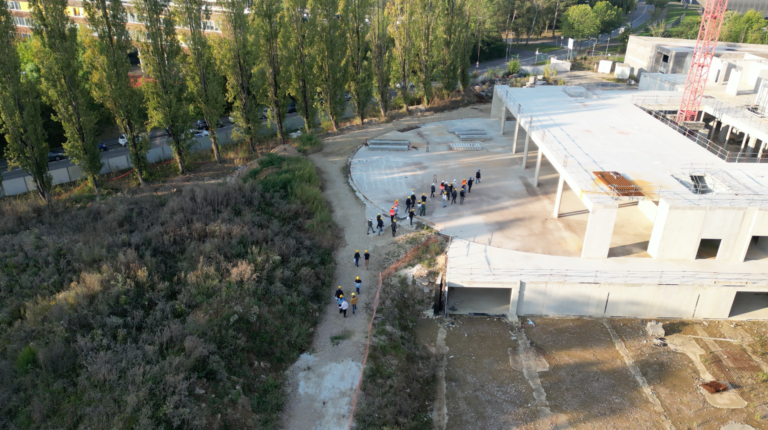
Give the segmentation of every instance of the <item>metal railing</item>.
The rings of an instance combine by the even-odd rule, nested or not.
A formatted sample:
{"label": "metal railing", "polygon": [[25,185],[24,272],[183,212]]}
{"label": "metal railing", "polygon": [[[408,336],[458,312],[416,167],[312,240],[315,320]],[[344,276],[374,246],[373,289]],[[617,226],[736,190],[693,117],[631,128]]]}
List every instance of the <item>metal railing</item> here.
{"label": "metal railing", "polygon": [[[706,111],[708,107],[712,115],[722,121],[725,116],[729,116],[733,120],[737,120],[758,130],[763,132],[768,133],[768,118],[762,118],[747,109],[753,105],[736,106],[719,100],[714,97],[705,95],[702,99],[702,105],[701,110]],[[682,95],[677,95],[673,93],[668,95],[657,95],[653,96],[637,95],[632,98],[632,103],[647,110],[656,110],[660,111],[667,110],[678,110],[682,100]]]}
{"label": "metal railing", "polygon": [[702,284],[719,284],[725,286],[739,286],[747,284],[756,285],[768,285],[768,274],[734,273],[707,272],[697,271],[613,271],[554,269],[509,269],[499,270],[472,268],[451,268],[446,275],[455,282],[457,276],[466,278],[465,283],[488,283],[509,282],[511,278],[526,282],[559,282],[597,284],[613,283],[634,284],[673,285]]}
{"label": "metal railing", "polygon": [[729,163],[763,163],[768,162],[768,158],[767,154],[762,152],[754,153],[735,152],[726,150],[719,144],[714,142],[703,136],[698,132],[679,124],[673,120],[668,118],[663,111],[653,110],[639,106],[646,112],[680,134],[684,136],[717,157]]}

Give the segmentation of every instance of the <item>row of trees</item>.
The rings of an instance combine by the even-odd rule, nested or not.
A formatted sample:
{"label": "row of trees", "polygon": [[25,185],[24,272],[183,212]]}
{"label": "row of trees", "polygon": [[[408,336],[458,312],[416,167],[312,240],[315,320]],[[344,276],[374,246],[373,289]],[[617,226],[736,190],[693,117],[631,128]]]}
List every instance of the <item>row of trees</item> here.
{"label": "row of trees", "polygon": [[[720,37],[720,41],[727,42],[759,44],[768,44],[768,21],[763,18],[763,14],[754,10],[749,10],[743,14],[732,11],[727,11],[722,25]],[[667,31],[662,27],[657,29],[655,33],[652,30],[652,35],[660,37],[664,36],[671,37],[689,39],[696,39],[700,28],[701,18],[698,14],[688,14],[680,25]]]}
{"label": "row of trees", "polygon": [[[564,32],[569,11],[578,7],[583,15],[585,10],[594,10],[594,14],[600,15],[598,27],[609,23],[613,24],[613,10],[619,16],[618,21],[611,30],[621,25],[621,18],[636,9],[636,0],[615,0],[603,1],[591,0],[587,2],[572,0],[489,0],[486,13],[491,12],[491,25],[494,30],[506,35],[513,34],[519,44],[524,37],[527,44],[532,36],[539,37],[546,32],[551,32],[552,37],[555,37],[555,29],[562,27]],[[587,30],[577,30],[592,35],[593,19],[586,24]],[[601,15],[607,11],[612,15],[606,18]],[[577,22],[571,28],[581,26]],[[579,16],[571,14],[574,18]]]}
{"label": "row of trees", "polygon": [[[69,157],[82,168],[98,193],[101,163],[96,134],[96,122],[100,106],[109,111],[120,131],[126,135],[137,181],[144,183],[149,145],[146,129],[159,126],[168,132],[180,171],[185,172],[184,160],[190,144],[188,129],[192,111],[201,113],[212,131],[229,101],[237,132],[255,152],[263,107],[269,107],[269,123],[275,125],[278,139],[285,140],[283,121],[291,98],[310,132],[323,114],[335,130],[346,108],[345,94],[349,91],[358,121],[363,122],[373,102],[386,115],[391,85],[397,86],[406,100],[413,79],[424,89],[426,104],[433,98],[433,80],[439,80],[446,91],[469,85],[469,53],[477,35],[482,0],[290,0],[219,0],[214,18],[209,3],[198,0],[176,1],[172,10],[168,0],[135,0],[132,11],[125,10],[122,2],[83,0],[90,31],[73,26],[66,15],[67,0],[30,0],[34,28],[34,55],[40,77],[32,80],[23,73],[16,44],[13,20],[4,1],[0,7],[0,43],[7,59],[0,67],[6,80],[0,84],[1,118],[8,144],[9,163],[31,173],[41,198],[49,200],[50,180],[47,171],[47,143],[41,120],[38,93],[53,109],[67,136],[64,146]],[[128,53],[138,48],[146,78],[140,88],[130,79]],[[131,31],[127,18],[131,11],[143,25],[145,31]],[[213,18],[222,34],[205,32]],[[211,133],[216,160],[221,161],[215,133]]]}

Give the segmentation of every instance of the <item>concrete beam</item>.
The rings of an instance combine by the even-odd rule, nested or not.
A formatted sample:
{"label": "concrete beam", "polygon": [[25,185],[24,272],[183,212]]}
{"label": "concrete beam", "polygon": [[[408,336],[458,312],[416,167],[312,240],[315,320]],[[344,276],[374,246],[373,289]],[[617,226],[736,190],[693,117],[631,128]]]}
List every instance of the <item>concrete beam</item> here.
{"label": "concrete beam", "polygon": [[543,151],[539,147],[537,150],[537,159],[536,163],[534,176],[533,187],[538,187],[539,178],[541,166],[543,155]]}
{"label": "concrete beam", "polygon": [[612,235],[617,214],[618,208],[617,204],[606,205],[602,204],[594,204],[591,209],[584,241],[581,258],[595,258],[604,259],[608,257]]}
{"label": "concrete beam", "polygon": [[565,181],[562,173],[559,177],[558,186],[555,203],[553,211],[553,217],[558,219],[561,204],[563,191],[564,187],[564,183]]}

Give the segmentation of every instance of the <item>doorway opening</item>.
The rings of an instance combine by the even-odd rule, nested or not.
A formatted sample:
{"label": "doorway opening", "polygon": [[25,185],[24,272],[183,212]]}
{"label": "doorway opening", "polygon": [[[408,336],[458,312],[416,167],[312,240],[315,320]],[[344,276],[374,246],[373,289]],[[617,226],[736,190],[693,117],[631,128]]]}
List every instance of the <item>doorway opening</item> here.
{"label": "doorway opening", "polygon": [[701,239],[699,247],[697,252],[696,259],[716,259],[722,239]]}
{"label": "doorway opening", "polygon": [[747,319],[768,319],[768,292],[737,292],[734,299],[728,318]]}

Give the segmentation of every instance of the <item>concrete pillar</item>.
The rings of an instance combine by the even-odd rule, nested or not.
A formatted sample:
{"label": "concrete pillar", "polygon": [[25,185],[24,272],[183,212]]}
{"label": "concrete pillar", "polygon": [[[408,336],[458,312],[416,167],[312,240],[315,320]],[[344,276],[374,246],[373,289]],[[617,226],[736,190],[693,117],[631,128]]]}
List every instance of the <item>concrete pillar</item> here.
{"label": "concrete pillar", "polygon": [[714,141],[715,137],[718,133],[720,131],[721,125],[722,123],[716,119],[715,119],[712,124],[712,128],[709,134],[708,139],[712,141]]}
{"label": "concrete pillar", "polygon": [[559,214],[561,203],[564,186],[564,178],[562,173],[559,178],[558,185],[553,213],[553,218],[559,218]]}
{"label": "concrete pillar", "polygon": [[501,123],[500,132],[503,137],[505,130],[506,120],[507,110],[505,106],[502,111],[501,120],[500,119]]}
{"label": "concrete pillar", "polygon": [[758,148],[757,141],[758,141],[757,137],[754,137],[754,136],[749,139],[747,147],[747,151],[750,155],[751,154],[756,152]]}
{"label": "concrete pillar", "polygon": [[537,159],[535,169],[533,187],[538,187],[538,184],[541,166],[543,156],[543,152],[541,147],[537,147]]}
{"label": "concrete pillar", "polygon": [[740,152],[744,152],[745,148],[749,138],[749,135],[746,133],[744,133],[744,137],[742,142]]}
{"label": "concrete pillar", "polygon": [[598,258],[603,259],[608,257],[613,230],[618,209],[618,204],[593,204],[590,214],[586,231],[581,258]]}
{"label": "concrete pillar", "polygon": [[517,145],[518,138],[520,127],[521,118],[519,114],[518,115],[515,121],[515,130],[512,149],[512,154],[515,154]]}
{"label": "concrete pillar", "polygon": [[526,167],[528,155],[530,138],[531,120],[529,120],[528,129],[527,131],[526,129],[526,137],[525,139],[523,155],[522,164],[523,169],[527,168]]}
{"label": "concrete pillar", "polygon": [[725,132],[725,136],[723,138],[723,131],[721,128],[721,139],[725,145],[728,141],[729,140],[732,129],[732,125],[728,125],[727,128],[727,132]]}
{"label": "concrete pillar", "polygon": [[762,159],[766,147],[766,143],[765,141],[761,141],[759,148],[760,148],[759,151],[758,158]]}

